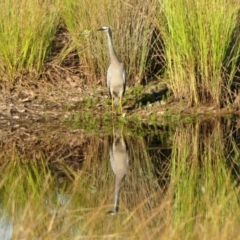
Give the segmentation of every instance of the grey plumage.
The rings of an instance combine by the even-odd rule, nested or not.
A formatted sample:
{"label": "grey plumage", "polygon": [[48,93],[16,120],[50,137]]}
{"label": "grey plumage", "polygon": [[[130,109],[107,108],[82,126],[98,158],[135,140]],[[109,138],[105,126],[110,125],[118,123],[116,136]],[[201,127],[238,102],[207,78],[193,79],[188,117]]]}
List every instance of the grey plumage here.
{"label": "grey plumage", "polygon": [[114,49],[112,39],[112,33],[110,28],[108,27],[103,27],[97,30],[106,32],[108,40],[108,45],[110,57],[110,64],[107,71],[107,86],[111,96],[112,100],[112,110],[113,108],[113,104],[117,106],[120,105],[120,110],[122,114],[122,97],[124,96],[126,85],[126,72],[125,68],[123,64],[118,58]]}
{"label": "grey plumage", "polygon": [[113,139],[112,144],[110,147],[109,153],[111,165],[113,171],[115,175],[115,180],[114,201],[114,208],[109,213],[113,214],[113,215],[117,213],[119,208],[119,200],[120,190],[122,182],[127,174],[129,163],[129,158],[127,146],[122,134],[121,130],[116,130],[116,132]]}

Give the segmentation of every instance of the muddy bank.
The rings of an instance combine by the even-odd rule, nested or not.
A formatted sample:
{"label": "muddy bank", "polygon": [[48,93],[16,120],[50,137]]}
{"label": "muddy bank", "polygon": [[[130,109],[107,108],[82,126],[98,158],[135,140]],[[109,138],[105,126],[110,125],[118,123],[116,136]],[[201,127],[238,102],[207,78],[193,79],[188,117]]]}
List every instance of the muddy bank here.
{"label": "muddy bank", "polygon": [[[0,97],[0,126],[14,125],[19,123],[40,122],[71,118],[76,114],[83,117],[86,113],[94,118],[112,114],[110,98],[106,87],[102,86],[90,87],[75,76],[67,77],[67,75],[63,81],[58,81],[58,85],[42,80],[36,86],[36,82],[28,85],[22,83],[10,88],[3,88]],[[153,83],[141,88],[140,93],[136,92],[134,87],[128,88],[124,98],[124,114],[125,118],[131,118],[131,116],[139,116],[141,121],[145,121],[149,118],[154,118],[161,123],[164,118],[175,117],[181,118],[182,117],[211,117],[229,114],[240,114],[238,101],[229,107],[220,109],[210,105],[206,106],[201,106],[192,108],[187,106],[187,103],[176,101],[170,97],[166,98],[167,89],[165,85],[161,83]],[[119,116],[115,111],[112,115]]]}

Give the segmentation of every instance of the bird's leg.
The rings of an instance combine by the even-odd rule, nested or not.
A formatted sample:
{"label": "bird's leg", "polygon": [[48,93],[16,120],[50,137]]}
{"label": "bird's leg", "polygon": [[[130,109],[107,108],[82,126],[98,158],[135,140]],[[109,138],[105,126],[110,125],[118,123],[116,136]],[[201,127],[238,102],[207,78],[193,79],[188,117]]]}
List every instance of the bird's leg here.
{"label": "bird's leg", "polygon": [[124,142],[123,133],[123,124],[121,127],[121,134],[120,132],[121,141]]}
{"label": "bird's leg", "polygon": [[115,130],[113,126],[113,140],[115,137]]}
{"label": "bird's leg", "polygon": [[113,113],[114,103],[114,99],[112,94],[112,111]]}
{"label": "bird's leg", "polygon": [[122,98],[121,95],[119,101],[120,109],[121,115],[122,113]]}

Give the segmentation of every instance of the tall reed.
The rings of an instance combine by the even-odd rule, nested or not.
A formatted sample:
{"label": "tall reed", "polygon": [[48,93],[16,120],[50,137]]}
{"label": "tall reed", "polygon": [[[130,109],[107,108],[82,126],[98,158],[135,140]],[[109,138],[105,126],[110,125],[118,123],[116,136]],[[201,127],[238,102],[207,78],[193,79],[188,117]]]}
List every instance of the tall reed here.
{"label": "tall reed", "polygon": [[[239,26],[238,12],[239,6],[239,1],[228,1],[224,0],[210,1],[204,0],[196,1],[192,0],[188,1],[183,0],[177,1],[160,0],[161,12],[159,15],[159,26],[165,46],[165,55],[167,63],[166,76],[166,80],[177,99],[185,99],[191,105],[196,105],[210,102],[218,106],[223,102],[224,92],[229,91],[229,87],[232,83],[237,67],[237,61],[240,51],[239,37],[234,37],[235,26]],[[230,67],[230,76],[225,70]]]}
{"label": "tall reed", "polygon": [[113,32],[113,40],[117,54],[121,61],[126,65],[129,83],[133,84],[140,81],[145,75],[151,63],[150,53],[151,47],[151,42],[154,30],[150,20],[154,10],[154,1],[150,3],[142,0],[126,1],[108,1],[104,0],[98,1],[72,1],[64,0],[58,2],[61,9],[61,17],[67,28],[72,41],[72,47],[77,46],[78,51],[83,70],[88,77],[89,81],[101,78],[102,82],[105,84],[106,71],[109,64],[109,59],[107,45],[107,40],[105,34],[96,31],[99,27],[108,26],[112,28]]}
{"label": "tall reed", "polygon": [[15,78],[21,74],[32,71],[39,72],[41,69],[44,61],[49,52],[49,47],[55,33],[55,30],[58,23],[58,8],[53,6],[52,1],[48,1],[28,0],[24,1],[4,0],[0,2],[0,73],[2,76],[6,76],[7,80],[13,82]]}

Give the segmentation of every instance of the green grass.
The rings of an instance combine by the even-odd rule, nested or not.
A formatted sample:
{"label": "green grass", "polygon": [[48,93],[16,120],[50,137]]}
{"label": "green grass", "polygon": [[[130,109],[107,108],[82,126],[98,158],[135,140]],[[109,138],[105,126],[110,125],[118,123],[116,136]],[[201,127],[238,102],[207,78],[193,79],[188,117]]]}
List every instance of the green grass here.
{"label": "green grass", "polygon": [[235,36],[234,31],[239,28],[238,10],[239,10],[237,1],[228,1],[222,0],[211,2],[206,0],[194,1],[164,1],[159,1],[161,6],[161,12],[159,15],[159,26],[165,46],[165,55],[167,64],[166,75],[166,79],[176,98],[185,98],[190,105],[197,105],[203,103],[213,103],[218,106],[223,102],[222,96],[226,97],[226,93],[231,85],[237,69],[237,61],[240,51],[239,38]]}
{"label": "green grass", "polygon": [[149,59],[149,55],[151,48],[151,40],[154,29],[151,24],[150,17],[153,16],[153,10],[155,5],[141,0],[136,0],[129,2],[119,1],[121,2],[112,2],[103,0],[99,1],[69,1],[66,0],[58,2],[61,9],[60,14],[63,21],[65,23],[71,37],[73,46],[77,41],[77,48],[85,72],[89,77],[90,82],[95,80],[101,78],[103,84],[105,84],[106,71],[109,64],[109,59],[107,45],[107,39],[104,33],[97,32],[97,29],[103,26],[110,26],[113,31],[113,40],[117,54],[121,61],[126,65],[128,74],[128,81],[130,84],[134,84],[136,79],[141,80],[145,75],[150,64]]}
{"label": "green grass", "polygon": [[[211,103],[217,106],[228,105],[233,95],[231,89],[235,80],[239,60],[240,48],[238,32],[239,28],[238,1],[219,0],[212,2],[205,0],[196,1],[192,0],[188,1],[182,0],[177,2],[161,0],[147,1],[140,0],[111,2],[106,0],[96,1],[78,1],[70,0],[32,1],[28,0],[24,1],[3,0],[0,4],[0,74],[2,80],[13,83],[25,76],[27,80],[37,81],[39,76],[44,76],[44,71],[48,70],[47,66],[51,65],[55,71],[62,71],[64,61],[72,54],[78,54],[80,64],[71,67],[72,59],[69,60],[69,66],[64,65],[66,69],[74,67],[81,80],[86,84],[94,88],[97,82],[105,85],[106,72],[109,62],[106,34],[95,31],[100,27],[106,25],[111,27],[113,31],[113,40],[117,54],[126,65],[128,85],[136,86],[141,82],[147,83],[153,79],[164,79],[176,100],[184,99],[189,106]],[[55,32],[65,29],[58,37]]]}
{"label": "green grass", "polygon": [[12,81],[13,82],[16,77],[31,72],[36,72],[40,73],[47,56],[49,55],[50,45],[55,33],[59,18],[58,11],[59,9],[50,2],[31,0],[24,1],[4,0],[0,2],[0,67],[1,75],[5,75],[8,81]]}

